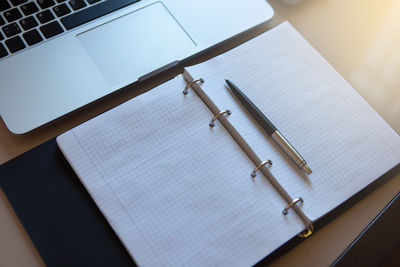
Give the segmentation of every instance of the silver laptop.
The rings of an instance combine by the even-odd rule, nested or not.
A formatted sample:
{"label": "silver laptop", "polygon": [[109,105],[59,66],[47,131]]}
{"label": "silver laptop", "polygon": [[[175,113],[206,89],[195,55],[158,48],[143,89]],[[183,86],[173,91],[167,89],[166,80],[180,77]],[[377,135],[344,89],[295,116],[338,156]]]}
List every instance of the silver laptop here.
{"label": "silver laptop", "polygon": [[170,63],[180,61],[190,56],[270,19],[273,15],[273,10],[265,0],[88,0],[0,0],[0,114],[9,130],[18,134],[25,133],[45,124],[136,81],[155,70]]}

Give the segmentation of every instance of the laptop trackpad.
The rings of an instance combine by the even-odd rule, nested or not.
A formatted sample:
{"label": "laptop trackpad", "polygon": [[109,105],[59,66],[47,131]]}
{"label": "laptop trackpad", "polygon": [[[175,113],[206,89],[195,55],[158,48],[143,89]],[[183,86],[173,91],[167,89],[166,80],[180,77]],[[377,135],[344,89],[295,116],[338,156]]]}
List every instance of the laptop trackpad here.
{"label": "laptop trackpad", "polygon": [[154,70],[179,59],[189,51],[196,47],[196,45],[165,7],[158,2],[125,15],[76,36],[91,57],[102,73],[112,86],[128,80],[136,79]]}

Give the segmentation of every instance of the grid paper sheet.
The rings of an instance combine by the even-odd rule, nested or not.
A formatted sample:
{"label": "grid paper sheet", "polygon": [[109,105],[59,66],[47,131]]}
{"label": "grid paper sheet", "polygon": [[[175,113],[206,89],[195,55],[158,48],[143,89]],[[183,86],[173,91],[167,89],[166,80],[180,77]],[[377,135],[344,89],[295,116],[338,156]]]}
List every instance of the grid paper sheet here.
{"label": "grid paper sheet", "polygon": [[[382,175],[400,162],[400,137],[369,105],[289,23],[285,22],[271,30],[228,52],[198,65],[186,69],[194,77],[202,77],[206,81],[201,88],[223,109],[230,109],[233,114],[229,119],[258,155],[263,159],[271,159],[274,163],[271,171],[292,197],[302,196],[304,200],[303,210],[310,219],[316,220],[343,202]],[[292,144],[304,158],[313,171],[308,177],[257,124],[249,115],[224,83],[224,78],[230,79],[254,102]]]}
{"label": "grid paper sheet", "polygon": [[284,217],[281,212],[286,205],[284,201],[265,179],[257,179],[253,184],[250,175],[255,166],[221,125],[217,121],[214,129],[208,126],[212,114],[198,96],[192,91],[186,96],[181,93],[186,84],[183,77],[177,77],[153,90],[91,120],[58,137],[59,146],[94,200],[136,262],[142,266],[246,266],[254,264],[305,228],[302,222],[293,212]]}

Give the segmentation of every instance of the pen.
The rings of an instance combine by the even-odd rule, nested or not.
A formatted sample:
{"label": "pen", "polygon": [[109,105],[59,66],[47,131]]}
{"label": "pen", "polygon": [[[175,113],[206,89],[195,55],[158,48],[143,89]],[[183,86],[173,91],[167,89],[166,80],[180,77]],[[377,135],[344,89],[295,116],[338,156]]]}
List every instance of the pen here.
{"label": "pen", "polygon": [[235,95],[248,111],[254,118],[258,123],[280,146],[296,163],[296,164],[308,174],[312,174],[312,171],[303,158],[289,142],[277,129],[272,123],[257,107],[237,86],[227,79],[225,79],[226,83]]}

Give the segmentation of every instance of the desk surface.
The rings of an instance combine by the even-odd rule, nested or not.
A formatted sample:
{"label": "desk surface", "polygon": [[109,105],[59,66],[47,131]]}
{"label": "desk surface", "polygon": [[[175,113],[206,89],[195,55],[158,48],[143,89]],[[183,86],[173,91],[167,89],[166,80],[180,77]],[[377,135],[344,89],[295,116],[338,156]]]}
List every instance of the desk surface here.
{"label": "desk surface", "polygon": [[[400,95],[398,74],[400,70],[400,25],[397,20],[400,15],[400,2],[396,0],[381,1],[369,0],[305,0],[295,5],[282,4],[283,0],[269,0],[277,15],[269,23],[258,30],[265,30],[287,19],[338,71],[371,105],[396,131],[400,133]],[[394,196],[400,189],[400,175],[397,175],[309,238],[274,262],[273,265],[308,266],[325,266],[330,264]],[[11,134],[1,120],[0,124],[0,164],[9,160],[92,117],[149,89],[165,80],[175,73],[167,73],[137,86],[132,90],[125,90],[43,128],[29,134],[20,136]],[[4,196],[0,192],[0,266],[40,266],[44,264]],[[192,63],[206,59],[231,47],[242,40],[237,40],[212,51]],[[250,36],[243,36],[244,40]]]}

